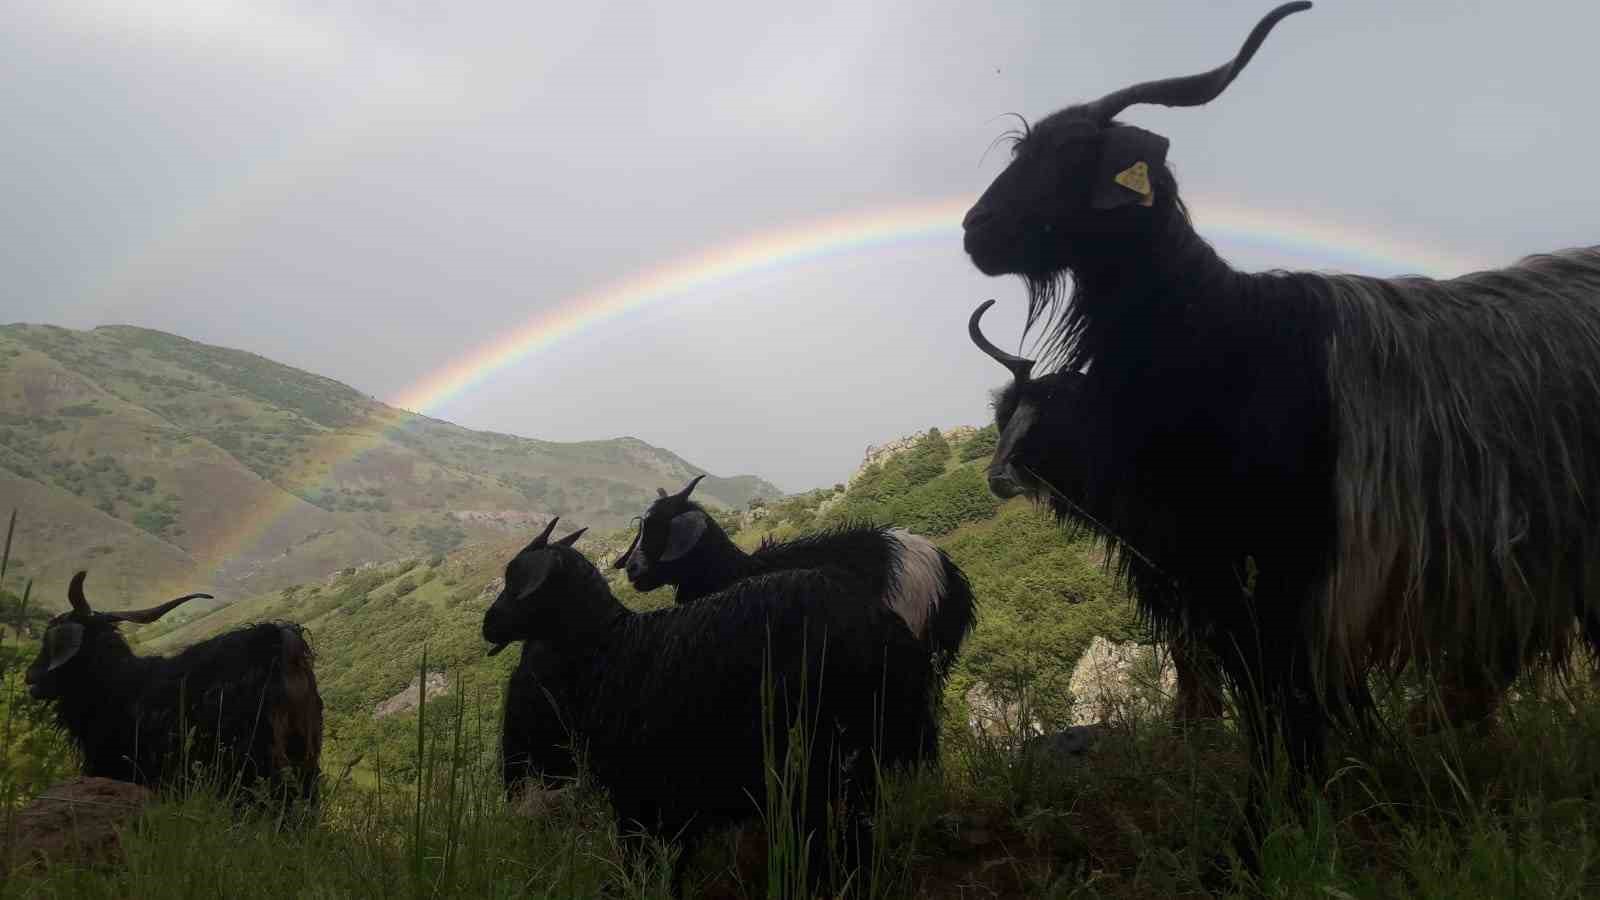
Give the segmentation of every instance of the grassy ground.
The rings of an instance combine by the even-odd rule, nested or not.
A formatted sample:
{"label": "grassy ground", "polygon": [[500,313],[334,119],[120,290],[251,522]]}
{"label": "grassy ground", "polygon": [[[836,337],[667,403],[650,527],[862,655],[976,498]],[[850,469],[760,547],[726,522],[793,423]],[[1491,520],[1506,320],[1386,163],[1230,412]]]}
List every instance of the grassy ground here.
{"label": "grassy ground", "polygon": [[[1226,895],[1289,897],[1582,897],[1600,894],[1600,708],[1591,689],[1528,685],[1489,732],[1450,731],[1372,748],[1341,747],[1335,772],[1299,823],[1281,814],[1260,843],[1263,866],[1258,877],[1235,870],[1216,881],[1210,870],[1238,823],[1246,779],[1238,738],[1225,724],[1177,732],[1159,721],[1120,721],[1083,757],[1054,757],[1017,748],[1006,736],[978,736],[957,725],[947,730],[943,770],[887,778],[877,823],[880,851],[876,873],[855,873],[865,895],[875,897],[1195,897],[1218,885]],[[664,897],[671,854],[658,846],[641,866],[626,863],[603,798],[585,784],[554,796],[537,812],[514,809],[501,799],[493,757],[494,739],[458,704],[418,734],[407,768],[423,773],[419,784],[354,785],[334,771],[320,820],[291,828],[264,817],[238,821],[201,791],[151,807],[126,836],[127,866],[101,870],[25,867],[0,885],[0,897]],[[757,823],[706,842],[690,861],[687,895],[717,898],[794,896],[792,862],[767,872],[768,840]],[[1273,807],[1288,809],[1280,788]]]}

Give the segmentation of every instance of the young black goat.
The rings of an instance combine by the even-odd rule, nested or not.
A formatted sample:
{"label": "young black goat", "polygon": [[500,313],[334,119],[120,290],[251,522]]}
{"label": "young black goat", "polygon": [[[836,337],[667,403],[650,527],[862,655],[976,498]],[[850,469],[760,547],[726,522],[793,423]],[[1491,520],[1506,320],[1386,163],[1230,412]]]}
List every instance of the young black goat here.
{"label": "young black goat", "polygon": [[[1301,1],[1277,7],[1257,25],[1234,60],[1208,73],[1137,84],[1044,118],[1019,139],[1013,160],[965,216],[965,249],[984,274],[1020,274],[1030,290],[1030,323],[1049,319],[1052,355],[1078,372],[1084,508],[1097,510],[1147,616],[1166,635],[1189,634],[1210,644],[1235,688],[1252,694],[1265,714],[1248,717],[1257,761],[1264,764],[1280,727],[1297,772],[1321,772],[1329,724],[1365,719],[1364,674],[1374,666],[1447,665],[1488,690],[1505,685],[1530,663],[1565,661],[1579,615],[1589,647],[1600,648],[1600,523],[1589,497],[1600,496],[1600,248],[1574,249],[1446,281],[1233,270],[1195,233],[1166,162],[1167,139],[1113,119],[1134,103],[1195,106],[1213,99],[1236,77],[1279,19],[1311,6]],[[1019,491],[1030,476],[1006,462],[1052,436],[1027,423],[1042,415],[1039,398],[1023,394],[990,482],[1001,492]],[[1135,551],[1160,561],[1163,575],[1129,563]]]}
{"label": "young black goat", "polygon": [[[538,778],[542,787],[554,788],[575,778],[578,773],[569,732],[544,685],[562,666],[562,657],[549,642],[525,639],[520,661],[507,683],[502,720],[501,755],[505,791],[508,798],[516,795],[526,780]],[[559,517],[554,517],[534,543],[543,543],[554,529]],[[587,529],[581,529],[561,540],[562,545],[571,546]],[[507,645],[499,643],[489,651],[492,657]]]}
{"label": "young black goat", "polygon": [[[822,567],[757,575],[685,606],[634,614],[614,598],[600,571],[574,548],[539,536],[507,564],[505,588],[485,615],[482,636],[497,647],[519,639],[548,641],[561,661],[542,682],[586,750],[590,771],[611,798],[620,825],[691,845],[707,828],[754,817],[765,807],[764,741],[772,740],[779,761],[787,754],[788,727],[803,709],[809,732],[807,794],[797,800],[812,835],[813,874],[820,874],[828,849],[822,826],[842,767],[848,812],[847,860],[868,852],[865,816],[875,789],[872,760],[889,766],[915,759],[922,747],[913,740],[922,697],[898,695],[899,685],[927,684],[932,658],[899,617],[876,602],[872,589],[846,570]],[[763,707],[764,674],[771,679],[772,706]]]}
{"label": "young black goat", "polygon": [[51,702],[58,722],[83,754],[83,774],[158,786],[188,774],[182,768],[186,762],[214,763],[218,789],[251,788],[264,781],[274,792],[287,783],[303,800],[315,800],[319,775],[323,707],[313,669],[313,655],[299,624],[258,623],[206,640],[170,657],[137,657],[119,631],[120,622],[150,624],[188,600],[211,596],[193,593],[149,609],[123,612],[93,612],[82,590],[87,572],[78,572],[68,585],[69,611],[50,619],[38,657],[24,675],[33,697]]}
{"label": "young black goat", "polygon": [[[1015,380],[996,395],[994,406],[999,437],[989,473],[992,491],[1003,498],[1025,493],[1036,501],[1047,504],[1057,519],[1100,534],[1100,514],[1086,508],[1085,465],[1093,449],[1081,445],[1088,435],[1078,424],[1082,413],[1078,398],[1083,376],[1076,372],[1057,372],[1034,380],[1030,374],[1036,362],[1004,351],[985,338],[980,328],[981,317],[994,302],[990,300],[977,307],[969,321],[969,335],[977,346],[1012,372]],[[1199,640],[1180,632],[1169,637],[1177,684],[1173,718],[1180,722],[1219,718],[1222,714],[1221,674]],[[1152,559],[1129,553],[1123,563],[1129,571],[1142,570],[1130,580],[1136,585],[1161,576],[1163,571]],[[1017,445],[1019,435],[1035,430],[1032,455],[1019,457]],[[1020,473],[1021,481],[1007,473]]]}
{"label": "young black goat", "polygon": [[[625,571],[634,588],[647,592],[667,584],[676,587],[675,602],[684,604],[726,589],[741,579],[764,573],[833,565],[854,573],[871,586],[880,603],[900,616],[915,635],[925,640],[934,660],[935,680],[928,685],[929,703],[935,710],[943,693],[943,686],[961,645],[975,624],[975,600],[965,575],[945,553],[924,537],[902,530],[868,526],[847,526],[783,542],[764,541],[754,553],[743,552],[703,508],[688,498],[702,476],[697,476],[675,495],[662,492],[642,518],[634,542],[612,565]],[[926,736],[929,760],[937,757],[937,731],[931,728]]]}

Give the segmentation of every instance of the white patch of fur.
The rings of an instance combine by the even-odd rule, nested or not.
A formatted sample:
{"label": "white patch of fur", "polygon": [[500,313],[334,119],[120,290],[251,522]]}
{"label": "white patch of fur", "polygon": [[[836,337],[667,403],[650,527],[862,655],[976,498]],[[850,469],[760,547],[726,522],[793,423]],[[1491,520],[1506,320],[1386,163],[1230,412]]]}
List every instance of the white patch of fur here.
{"label": "white patch of fur", "polygon": [[884,602],[903,619],[918,638],[925,636],[929,619],[936,611],[946,587],[943,560],[937,548],[928,539],[897,528],[888,534],[899,544],[893,575]]}

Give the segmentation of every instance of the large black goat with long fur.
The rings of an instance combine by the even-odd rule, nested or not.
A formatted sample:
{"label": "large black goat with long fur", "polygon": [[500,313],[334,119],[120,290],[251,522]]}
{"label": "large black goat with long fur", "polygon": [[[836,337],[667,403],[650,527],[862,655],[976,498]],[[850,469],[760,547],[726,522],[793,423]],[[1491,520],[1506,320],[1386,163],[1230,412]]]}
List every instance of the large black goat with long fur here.
{"label": "large black goat with long fur", "polygon": [[[646,510],[632,544],[612,565],[625,571],[633,588],[646,592],[672,584],[678,605],[724,590],[745,577],[787,570],[833,565],[855,573],[869,584],[881,604],[901,617],[914,634],[925,641],[934,659],[934,679],[928,686],[931,708],[936,708],[960,646],[974,626],[976,610],[973,594],[965,575],[946,554],[926,538],[903,530],[864,525],[848,525],[782,542],[767,540],[753,553],[745,553],[690,495],[702,476],[697,476],[675,495],[659,491],[659,498]],[[930,727],[926,736],[933,757],[937,754],[937,730]]]}
{"label": "large black goat with long fur", "polygon": [[[973,343],[1013,373],[1013,381],[996,393],[994,405],[998,442],[988,473],[993,492],[1006,498],[1022,492],[1048,506],[1060,522],[1106,535],[1102,522],[1117,512],[1090,506],[1108,493],[1088,491],[1086,460],[1092,458],[1095,430],[1086,426],[1079,396],[1085,375],[1074,371],[1059,371],[1035,378],[1031,374],[1035,361],[1003,351],[984,336],[979,325],[993,299],[978,306],[968,324]],[[1170,637],[1177,684],[1175,719],[1185,721],[1220,717],[1222,676],[1202,640],[1181,630]],[[1436,685],[1442,709],[1434,705],[1432,696],[1424,698],[1412,709],[1411,721],[1420,728],[1441,724],[1435,715],[1442,712],[1446,722],[1458,723],[1486,719],[1500,699],[1499,692],[1467,672],[1446,666]],[[1173,593],[1182,589],[1155,559],[1124,545],[1121,563],[1132,584],[1168,583]],[[1205,596],[1188,595],[1175,602],[1180,609],[1209,601]]]}
{"label": "large black goat with long fur", "polygon": [[226,792],[263,786],[291,791],[288,799],[315,799],[320,768],[323,706],[314,674],[312,651],[299,624],[257,623],[205,640],[169,657],[136,656],[119,630],[120,622],[150,624],[186,601],[211,595],[190,594],[149,609],[119,612],[93,611],[82,591],[87,572],[78,572],[68,586],[70,610],[49,620],[39,655],[24,675],[33,697],[51,702],[58,722],[82,754],[83,774],[158,786],[186,776],[186,763],[213,765],[212,785]]}
{"label": "large black goat with long fur", "polygon": [[[1231,684],[1262,701],[1248,721],[1262,763],[1280,727],[1297,772],[1320,771],[1329,725],[1365,719],[1365,674],[1378,667],[1446,665],[1487,690],[1506,684],[1530,664],[1565,662],[1580,618],[1588,647],[1600,650],[1600,532],[1600,410],[1600,248],[1567,250],[1448,280],[1234,271],[1195,233],[1166,162],[1167,139],[1113,119],[1137,102],[1190,107],[1212,100],[1232,81],[1278,21],[1310,3],[1280,5],[1258,24],[1233,61],[1201,75],[1142,83],[1048,116],[1019,137],[1013,159],[964,218],[965,249],[984,274],[1020,274],[1030,291],[1029,323],[1050,321],[1048,349],[1064,370],[1083,372],[1076,398],[1084,469],[1078,492],[1118,554],[1143,611],[1161,633],[1201,638],[1217,653]],[[1020,393],[990,481],[1002,493],[1020,491],[1035,475],[1007,461],[1042,452],[1051,393],[1038,387]],[[1160,569],[1132,564],[1138,553],[1159,562]]]}
{"label": "large black goat with long fur", "polygon": [[[796,800],[813,834],[814,875],[828,855],[822,824],[838,788],[849,803],[849,859],[867,851],[865,814],[874,791],[873,760],[889,766],[916,758],[921,746],[912,738],[920,697],[897,696],[897,685],[925,683],[932,658],[899,617],[876,602],[871,588],[845,569],[821,567],[757,575],[688,605],[634,614],[615,599],[599,569],[565,541],[550,543],[542,533],[507,565],[504,589],[484,616],[483,638],[498,647],[517,640],[549,642],[560,662],[542,680],[585,752],[590,772],[608,794],[621,825],[689,845],[708,828],[754,817],[765,807],[764,742],[771,741],[778,761],[787,753],[788,727],[803,709],[809,732],[807,794]],[[764,680],[772,687],[771,706],[764,706]]]}

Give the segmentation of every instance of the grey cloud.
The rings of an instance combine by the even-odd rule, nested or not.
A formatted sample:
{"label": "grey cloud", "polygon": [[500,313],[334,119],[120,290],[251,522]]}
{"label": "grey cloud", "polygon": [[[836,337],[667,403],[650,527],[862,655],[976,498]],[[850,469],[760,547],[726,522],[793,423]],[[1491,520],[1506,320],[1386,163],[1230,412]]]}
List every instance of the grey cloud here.
{"label": "grey cloud", "polygon": [[[985,149],[1012,110],[1033,118],[1132,81],[1210,67],[1231,52],[1268,2],[784,4],[223,3],[206,15],[78,1],[6,5],[0,16],[0,108],[11,136],[0,158],[0,263],[9,275],[2,318],[83,326],[128,321],[259,352],[394,399],[425,374],[541,312],[615,280],[744,235],[910,200],[977,195],[1005,158]],[[1284,23],[1229,94],[1202,110],[1134,109],[1125,118],[1168,135],[1184,191],[1502,263],[1540,249],[1594,242],[1600,191],[1582,163],[1600,149],[1587,70],[1600,7],[1552,1],[1514,4],[1327,2]],[[982,422],[1000,370],[966,344],[963,321],[978,301],[994,295],[993,335],[1017,335],[1021,289],[971,271],[955,235],[827,257],[728,282],[581,332],[428,412],[469,425],[563,440],[633,434],[723,473],[757,471],[792,489],[841,480],[866,446],[922,427]],[[1310,260],[1217,241],[1241,266],[1352,266],[1335,246]]]}

